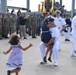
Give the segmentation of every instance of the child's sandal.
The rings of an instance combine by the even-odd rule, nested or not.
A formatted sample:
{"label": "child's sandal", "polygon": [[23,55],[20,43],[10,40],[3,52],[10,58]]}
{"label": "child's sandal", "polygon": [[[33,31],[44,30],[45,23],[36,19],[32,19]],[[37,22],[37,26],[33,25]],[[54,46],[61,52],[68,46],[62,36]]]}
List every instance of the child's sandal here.
{"label": "child's sandal", "polygon": [[11,71],[9,69],[7,72],[7,75],[10,75],[11,73]]}

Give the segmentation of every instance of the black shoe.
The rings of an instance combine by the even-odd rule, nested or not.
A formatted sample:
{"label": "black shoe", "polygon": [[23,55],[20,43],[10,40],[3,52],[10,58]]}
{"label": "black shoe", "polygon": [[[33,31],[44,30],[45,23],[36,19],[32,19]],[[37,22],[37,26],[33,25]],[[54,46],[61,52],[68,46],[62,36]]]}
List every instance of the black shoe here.
{"label": "black shoe", "polygon": [[73,52],[76,54],[76,51]]}
{"label": "black shoe", "polygon": [[40,64],[46,64],[48,62],[40,62]]}
{"label": "black shoe", "polygon": [[67,41],[70,41],[68,38]]}
{"label": "black shoe", "polygon": [[11,73],[9,69],[7,72],[7,75],[10,75]]}
{"label": "black shoe", "polygon": [[48,61],[52,62],[51,58],[49,56]]}
{"label": "black shoe", "polygon": [[0,39],[2,39],[2,36],[0,34]]}
{"label": "black shoe", "polygon": [[33,38],[38,38],[36,36]]}
{"label": "black shoe", "polygon": [[31,34],[28,35],[31,36]]}
{"label": "black shoe", "polygon": [[32,38],[38,38],[36,36],[32,36]]}
{"label": "black shoe", "polygon": [[0,37],[1,40],[3,38],[1,37]]}
{"label": "black shoe", "polygon": [[67,41],[67,39],[64,40]]}
{"label": "black shoe", "polygon": [[69,39],[65,39],[65,41],[71,41]]}
{"label": "black shoe", "polygon": [[25,36],[24,39],[27,39]]}
{"label": "black shoe", "polygon": [[7,39],[9,37],[6,36],[3,38]]}
{"label": "black shoe", "polygon": [[46,55],[43,59],[44,62],[48,62],[46,60]]}

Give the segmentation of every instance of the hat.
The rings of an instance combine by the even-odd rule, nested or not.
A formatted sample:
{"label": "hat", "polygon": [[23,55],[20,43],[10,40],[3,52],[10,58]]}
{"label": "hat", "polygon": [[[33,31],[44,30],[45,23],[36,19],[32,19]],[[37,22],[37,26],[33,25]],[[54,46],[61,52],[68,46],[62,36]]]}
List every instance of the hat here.
{"label": "hat", "polygon": [[65,16],[69,16],[69,13],[66,13]]}
{"label": "hat", "polygon": [[54,19],[50,17],[49,19],[48,17],[48,21],[53,22],[54,20]]}
{"label": "hat", "polygon": [[56,10],[56,14],[61,13],[61,11],[60,10]]}
{"label": "hat", "polygon": [[48,21],[53,22],[55,18],[51,15],[48,16]]}
{"label": "hat", "polygon": [[51,15],[49,15],[48,18],[50,18],[54,19],[56,18]]}

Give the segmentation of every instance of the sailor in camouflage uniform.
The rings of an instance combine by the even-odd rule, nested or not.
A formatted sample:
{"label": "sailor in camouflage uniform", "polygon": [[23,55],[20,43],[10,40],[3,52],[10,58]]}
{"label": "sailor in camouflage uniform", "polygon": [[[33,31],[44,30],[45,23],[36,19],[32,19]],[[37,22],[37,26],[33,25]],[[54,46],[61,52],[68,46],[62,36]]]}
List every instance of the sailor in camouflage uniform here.
{"label": "sailor in camouflage uniform", "polygon": [[31,35],[31,15],[29,15],[28,18],[28,34]]}
{"label": "sailor in camouflage uniform", "polygon": [[12,13],[14,14],[11,14],[10,19],[10,28],[11,34],[16,32],[16,28],[17,18],[16,14]]}
{"label": "sailor in camouflage uniform", "polygon": [[0,39],[2,39],[2,14],[0,12]]}
{"label": "sailor in camouflage uniform", "polygon": [[4,18],[4,38],[8,38],[9,28],[9,18],[7,13]]}
{"label": "sailor in camouflage uniform", "polygon": [[32,31],[32,38],[36,38],[37,25],[37,16],[34,12],[34,16],[33,14],[31,21],[32,22],[31,25],[32,29],[31,27]]}

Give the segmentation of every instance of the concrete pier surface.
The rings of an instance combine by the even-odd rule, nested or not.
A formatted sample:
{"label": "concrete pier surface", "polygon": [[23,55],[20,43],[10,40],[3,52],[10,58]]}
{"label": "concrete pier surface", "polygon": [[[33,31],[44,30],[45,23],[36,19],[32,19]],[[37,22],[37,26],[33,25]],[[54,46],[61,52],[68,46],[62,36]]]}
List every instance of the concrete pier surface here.
{"label": "concrete pier surface", "polygon": [[[23,65],[21,70],[19,74],[20,75],[71,75],[76,74],[76,57],[71,57],[70,54],[71,44],[72,40],[72,36],[70,39],[71,40],[70,42],[68,41],[64,41],[64,36],[61,36],[61,51],[59,52],[58,65],[56,68],[53,64],[53,61],[51,64],[48,60],[47,64],[42,65],[40,64],[41,58],[40,52],[39,49],[39,45],[41,41],[39,35],[36,39],[32,39],[31,36],[27,36],[27,39],[21,39],[20,42],[21,40],[21,44],[24,48],[25,47],[31,42],[33,43],[33,46],[29,49],[27,51],[23,52]],[[7,60],[10,53],[6,55],[3,54],[3,51],[7,50],[10,46],[8,43],[8,40],[10,39],[4,39],[0,40],[0,75],[7,75],[7,70],[11,68],[7,68],[6,65],[5,66]],[[12,74],[10,75],[14,75],[16,74]]]}

